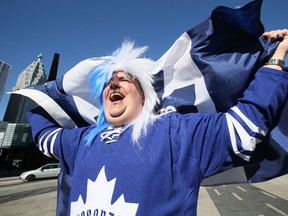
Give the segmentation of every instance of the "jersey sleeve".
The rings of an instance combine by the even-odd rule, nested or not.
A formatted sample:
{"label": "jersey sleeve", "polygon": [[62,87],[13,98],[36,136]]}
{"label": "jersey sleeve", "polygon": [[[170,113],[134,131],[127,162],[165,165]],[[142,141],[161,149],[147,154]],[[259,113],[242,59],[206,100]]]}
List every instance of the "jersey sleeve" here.
{"label": "jersey sleeve", "polygon": [[237,105],[228,110],[226,116],[230,139],[233,151],[237,155],[244,160],[248,161],[256,147],[256,145],[262,141],[275,124],[283,108],[284,103],[287,101],[288,83],[288,73],[263,67],[256,73],[255,78],[244,93],[243,97],[239,99]]}
{"label": "jersey sleeve", "polygon": [[257,144],[261,142],[272,128],[283,106],[287,99],[288,85],[288,74],[277,70],[265,68],[260,68],[255,77],[245,92],[242,98],[238,100],[235,106],[230,109],[225,113],[200,113],[185,115],[177,119],[171,120],[179,123],[173,124],[172,131],[173,136],[171,140],[176,140],[173,147],[179,156],[177,162],[181,169],[192,173],[190,169],[194,169],[196,163],[199,168],[201,177],[207,177],[234,167],[247,163],[255,150]]}
{"label": "jersey sleeve", "polygon": [[26,116],[29,122],[31,127],[33,140],[36,145],[42,153],[49,157],[53,157],[59,160],[62,169],[66,169],[67,173],[74,169],[74,161],[77,154],[78,147],[80,144],[81,139],[86,128],[75,128],[69,129],[60,127],[50,115],[41,107],[37,107],[37,108],[27,113]]}

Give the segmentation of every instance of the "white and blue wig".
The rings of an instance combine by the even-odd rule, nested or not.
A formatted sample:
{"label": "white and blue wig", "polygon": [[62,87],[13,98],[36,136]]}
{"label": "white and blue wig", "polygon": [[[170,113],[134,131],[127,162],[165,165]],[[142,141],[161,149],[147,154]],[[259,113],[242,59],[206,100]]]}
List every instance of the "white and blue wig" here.
{"label": "white and blue wig", "polygon": [[87,137],[88,144],[91,144],[93,140],[99,132],[110,125],[104,114],[104,109],[102,95],[107,82],[112,76],[113,72],[118,71],[123,71],[129,74],[139,82],[144,93],[145,99],[140,116],[127,126],[133,126],[132,139],[134,143],[137,143],[142,133],[146,134],[148,125],[153,123],[156,117],[154,113],[155,107],[158,102],[158,98],[153,86],[153,76],[152,74],[155,69],[155,61],[146,58],[140,57],[147,49],[147,47],[134,48],[134,42],[124,41],[119,49],[118,49],[101,64],[90,74],[89,81],[92,90],[91,95],[95,102],[99,104],[100,112],[97,119],[97,125],[94,126]]}

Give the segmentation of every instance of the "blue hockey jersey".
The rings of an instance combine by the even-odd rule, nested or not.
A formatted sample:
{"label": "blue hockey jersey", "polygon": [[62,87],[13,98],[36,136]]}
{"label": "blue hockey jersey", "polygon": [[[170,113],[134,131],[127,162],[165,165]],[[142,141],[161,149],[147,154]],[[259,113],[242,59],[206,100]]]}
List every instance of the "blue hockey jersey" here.
{"label": "blue hockey jersey", "polygon": [[266,68],[261,68],[256,74],[255,78],[236,105],[224,113],[194,113],[182,115],[175,112],[159,116],[153,124],[149,125],[147,133],[140,138],[139,143],[133,143],[131,137],[132,127],[107,128],[98,134],[91,146],[87,145],[85,137],[91,128],[89,127],[67,129],[59,127],[50,116],[46,115],[45,110],[37,109],[29,112],[27,116],[31,124],[33,137],[39,148],[44,154],[58,158],[63,171],[69,174],[71,178],[71,189],[69,193],[68,215],[196,215],[197,199],[201,181],[206,177],[236,166],[244,161],[248,161],[258,143],[262,141],[273,125],[274,118],[281,110],[283,103],[287,100],[288,80],[288,73]]}

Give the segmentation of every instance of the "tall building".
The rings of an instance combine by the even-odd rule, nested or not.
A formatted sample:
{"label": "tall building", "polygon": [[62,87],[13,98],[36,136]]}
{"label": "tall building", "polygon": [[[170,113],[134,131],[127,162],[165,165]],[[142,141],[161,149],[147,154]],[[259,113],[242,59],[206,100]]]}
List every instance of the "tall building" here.
{"label": "tall building", "polygon": [[[1,165],[11,168],[16,168],[12,166],[25,169],[28,168],[34,168],[47,161],[47,157],[43,156],[35,146],[32,139],[30,127],[25,116],[26,112],[36,107],[38,105],[30,99],[20,95],[11,94],[9,100],[0,129],[0,171],[1,169]],[[34,61],[19,75],[16,83],[12,90],[13,91],[25,88],[26,87],[40,84],[44,84],[47,80],[43,63],[41,61],[43,55],[39,55],[36,61]]]}
{"label": "tall building", "polygon": [[47,80],[43,63],[41,62],[42,58],[42,56],[40,53],[37,58],[37,61],[33,61],[18,77],[16,84],[13,88],[12,91],[22,89],[28,86],[34,86],[32,85],[42,84],[46,82]]}
{"label": "tall building", "polygon": [[[35,107],[36,107],[36,104],[31,100],[27,98],[20,95],[15,95],[11,94],[8,103],[7,108],[4,115],[3,121],[11,123],[27,123],[26,116],[25,118],[25,113]],[[15,91],[26,87],[40,84],[44,84],[47,80],[43,63],[41,61],[42,57],[41,53],[40,55],[38,55],[37,61],[33,61],[24,71],[19,74],[16,84],[11,91]]]}
{"label": "tall building", "polygon": [[5,89],[6,85],[11,69],[11,65],[8,64],[3,61],[0,60],[0,103]]}

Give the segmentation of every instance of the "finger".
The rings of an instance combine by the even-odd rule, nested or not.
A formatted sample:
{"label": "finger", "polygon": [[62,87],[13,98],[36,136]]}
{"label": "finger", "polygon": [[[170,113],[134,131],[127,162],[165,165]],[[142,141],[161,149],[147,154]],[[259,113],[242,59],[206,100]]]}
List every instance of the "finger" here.
{"label": "finger", "polygon": [[272,31],[266,32],[262,34],[262,35],[268,39],[269,41],[274,39],[277,33],[276,32],[278,31],[274,30]]}
{"label": "finger", "polygon": [[269,41],[271,41],[275,40],[279,38],[283,38],[288,35],[288,31],[287,29],[283,29],[281,30],[275,30],[263,33],[262,36],[266,37]]}

